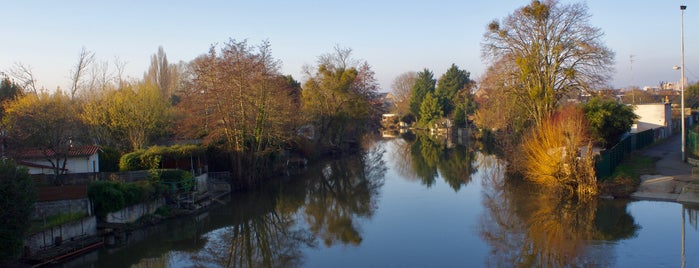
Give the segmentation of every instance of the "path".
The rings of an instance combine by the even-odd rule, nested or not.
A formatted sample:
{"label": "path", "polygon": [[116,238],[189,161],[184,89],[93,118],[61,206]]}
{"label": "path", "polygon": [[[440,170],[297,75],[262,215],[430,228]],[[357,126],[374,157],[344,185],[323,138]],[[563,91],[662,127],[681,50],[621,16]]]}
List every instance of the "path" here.
{"label": "path", "polygon": [[694,204],[699,204],[699,176],[692,176],[693,167],[689,164],[682,161],[681,156],[681,135],[675,134],[666,140],[648,147],[640,151],[640,154],[658,159],[655,163],[655,168],[657,175],[641,175],[641,184],[636,192],[631,195],[632,198],[642,200],[655,200]]}

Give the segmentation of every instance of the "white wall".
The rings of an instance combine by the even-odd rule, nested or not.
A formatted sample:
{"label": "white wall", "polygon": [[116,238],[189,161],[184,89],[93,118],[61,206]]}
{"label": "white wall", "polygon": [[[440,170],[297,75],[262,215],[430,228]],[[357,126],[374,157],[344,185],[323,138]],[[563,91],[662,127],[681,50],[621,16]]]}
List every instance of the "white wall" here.
{"label": "white wall", "polygon": [[[98,153],[90,156],[70,157],[67,159],[65,168],[66,168],[68,173],[72,174],[81,173],[99,173],[99,158]],[[53,174],[54,170],[51,168],[51,164],[48,160],[42,159],[26,159],[25,162],[46,166],[46,168],[35,167],[31,167],[27,166],[28,170],[30,174]],[[60,164],[62,166],[62,160]]]}
{"label": "white wall", "polygon": [[658,128],[663,127],[672,128],[671,111],[671,107],[669,103],[660,103],[656,104],[641,104],[635,105],[634,113],[639,116],[635,127],[632,126],[632,132],[641,132],[650,129]]}

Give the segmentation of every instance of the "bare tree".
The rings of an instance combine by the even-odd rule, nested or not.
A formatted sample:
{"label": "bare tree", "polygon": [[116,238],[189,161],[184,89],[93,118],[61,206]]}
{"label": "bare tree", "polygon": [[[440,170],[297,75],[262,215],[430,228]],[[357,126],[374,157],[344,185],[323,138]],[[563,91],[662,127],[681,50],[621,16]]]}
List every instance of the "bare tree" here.
{"label": "bare tree", "polygon": [[12,77],[17,80],[20,85],[24,90],[26,92],[30,92],[35,94],[37,93],[36,84],[36,80],[33,73],[31,66],[25,65],[20,62],[16,62],[9,72]]}
{"label": "bare tree", "polygon": [[412,92],[412,88],[415,83],[415,80],[417,76],[416,72],[410,71],[412,72],[406,72],[401,74],[394,79],[391,85],[391,89],[393,94],[395,106],[395,112],[399,114],[406,114],[410,112],[409,104],[410,96]]}
{"label": "bare tree", "polygon": [[540,126],[558,107],[560,101],[573,92],[593,89],[608,79],[611,72],[614,55],[602,42],[603,31],[588,24],[590,16],[584,3],[568,4],[559,4],[556,0],[534,1],[519,9],[501,21],[496,20],[490,23],[484,36],[483,49],[484,58],[494,64],[500,60],[507,59],[513,61],[522,87],[519,88],[518,103],[524,105],[531,121]]}
{"label": "bare tree", "polygon": [[70,93],[71,99],[74,98],[80,86],[81,79],[85,74],[89,65],[93,63],[95,59],[95,55],[93,51],[89,51],[83,46],[79,55],[78,60],[76,64],[71,71],[70,75],[71,81],[71,86]]}
{"label": "bare tree", "polygon": [[115,74],[115,78],[117,83],[117,88],[122,88],[124,85],[125,78],[124,77],[124,70],[127,63],[126,61],[122,61],[120,58],[116,57],[114,59]]}
{"label": "bare tree", "polygon": [[161,45],[158,49],[157,53],[151,56],[151,63],[149,69],[145,75],[144,79],[148,82],[152,83],[157,86],[160,91],[163,98],[168,99],[171,97],[175,83],[175,81],[173,81],[175,68],[169,64],[167,57],[162,46]]}

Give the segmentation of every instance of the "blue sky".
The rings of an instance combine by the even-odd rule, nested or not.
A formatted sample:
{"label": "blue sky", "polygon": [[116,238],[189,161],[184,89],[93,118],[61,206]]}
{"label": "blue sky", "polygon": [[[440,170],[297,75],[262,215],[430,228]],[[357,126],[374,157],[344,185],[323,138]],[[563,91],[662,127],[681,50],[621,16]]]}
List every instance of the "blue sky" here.
{"label": "blue sky", "polygon": [[[266,39],[271,43],[273,56],[283,62],[282,72],[302,81],[302,65],[315,63],[317,56],[331,51],[335,45],[352,48],[354,57],[368,61],[375,72],[383,91],[389,91],[392,80],[403,72],[431,69],[438,78],[453,63],[470,72],[475,79],[482,75],[487,65],[480,57],[482,37],[487,23],[494,19],[502,19],[530,1],[497,0],[489,1],[427,1],[395,0],[315,1],[309,0],[277,1],[18,1],[0,1],[0,28],[4,32],[0,48],[0,71],[8,71],[17,61],[32,67],[38,86],[52,90],[59,86],[66,89],[69,84],[69,72],[82,47],[94,52],[98,60],[113,62],[115,56],[126,63],[125,75],[139,79],[148,67],[150,57],[162,45],[170,62],[189,61],[206,52],[211,45],[224,43],[231,38],[257,44]],[[680,4],[686,3],[688,7],[684,14],[686,75],[690,82],[699,81],[699,55],[694,48],[699,44],[699,3],[674,0],[636,1],[591,0],[586,2],[592,16],[589,24],[603,29],[605,44],[616,53],[616,69],[611,84],[616,87],[656,85],[661,81],[679,81],[680,74],[671,67],[680,64]],[[563,0],[562,4],[575,2]],[[631,65],[629,55],[634,55]]]}

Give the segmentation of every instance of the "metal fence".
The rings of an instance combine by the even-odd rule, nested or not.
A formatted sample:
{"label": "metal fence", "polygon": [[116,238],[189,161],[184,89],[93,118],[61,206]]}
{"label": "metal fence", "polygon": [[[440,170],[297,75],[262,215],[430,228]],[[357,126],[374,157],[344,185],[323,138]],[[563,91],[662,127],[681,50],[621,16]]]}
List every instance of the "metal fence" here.
{"label": "metal fence", "polygon": [[650,129],[645,131],[629,135],[624,138],[618,143],[611,148],[600,153],[595,165],[596,174],[597,180],[604,180],[610,176],[611,176],[617,166],[622,162],[626,155],[636,150],[642,149],[646,146],[651,144],[655,141],[656,133],[656,129]]}
{"label": "metal fence", "polygon": [[690,154],[691,155],[699,155],[699,151],[697,147],[697,143],[699,142],[699,134],[691,130],[687,132],[686,141],[687,142],[686,153]]}

